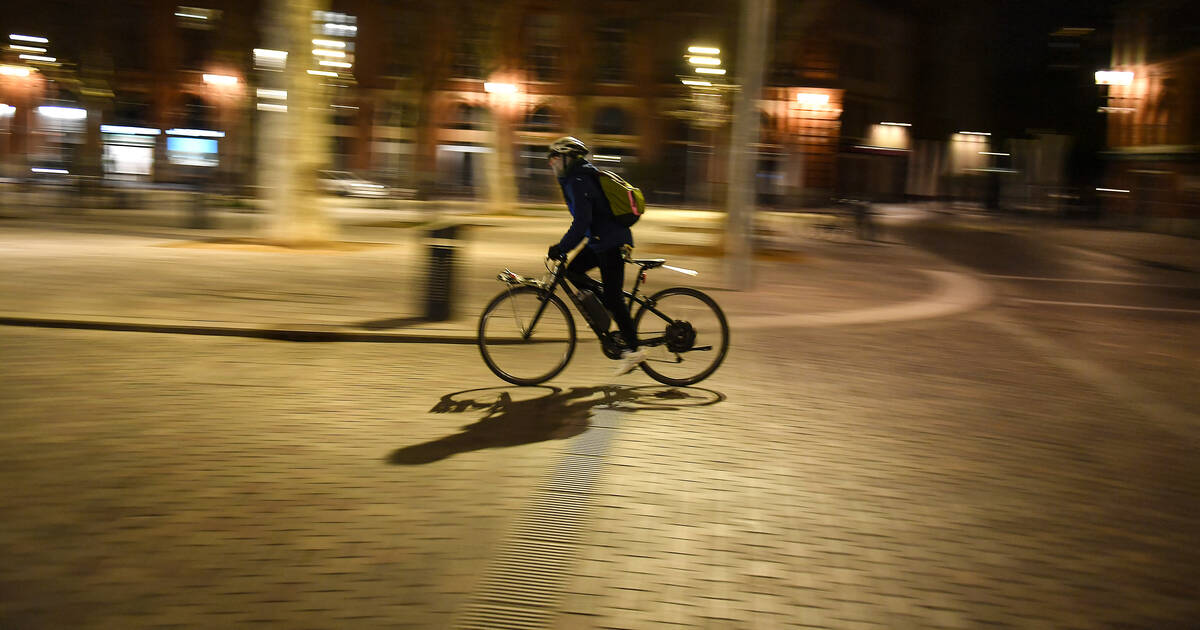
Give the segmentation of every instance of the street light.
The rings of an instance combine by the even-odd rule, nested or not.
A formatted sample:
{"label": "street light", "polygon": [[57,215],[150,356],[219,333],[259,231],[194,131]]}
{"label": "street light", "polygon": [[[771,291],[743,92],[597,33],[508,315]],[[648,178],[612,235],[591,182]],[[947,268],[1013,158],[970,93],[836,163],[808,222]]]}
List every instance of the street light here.
{"label": "street light", "polygon": [[1095,72],[1095,85],[1108,85],[1127,86],[1131,85],[1134,77],[1134,72],[1122,71],[1101,70]]}
{"label": "street light", "polygon": [[135,126],[109,125],[101,125],[100,130],[103,133],[107,133],[131,135],[138,135],[157,136],[161,134],[161,130],[156,128],[139,127]]}
{"label": "street light", "polygon": [[253,49],[254,64],[256,69],[275,71],[281,71],[285,68],[288,54],[286,51],[260,48]]}
{"label": "street light", "polygon": [[216,86],[232,86],[238,84],[238,78],[234,76],[217,74],[203,74],[202,77],[205,83]]}
{"label": "street light", "polygon": [[830,98],[828,94],[822,93],[801,92],[797,94],[797,101],[799,104],[808,106],[815,107],[826,105],[829,103]]}
{"label": "street light", "polygon": [[17,34],[10,34],[9,36],[10,40],[45,44],[49,42],[47,38],[36,36],[32,36]]}
{"label": "street light", "polygon": [[225,133],[221,131],[181,128],[174,128],[166,130],[166,135],[174,136],[216,138],[225,138]]}
{"label": "street light", "polygon": [[30,75],[31,69],[27,67],[19,66],[4,65],[0,67],[0,75],[16,77],[27,77]]}
{"label": "street light", "polygon": [[517,86],[511,83],[495,82],[485,82],[484,87],[485,92],[495,94],[515,94],[517,90]]}
{"label": "street light", "polygon": [[81,120],[87,117],[87,110],[80,108],[53,106],[39,106],[38,113],[49,118],[65,120]]}

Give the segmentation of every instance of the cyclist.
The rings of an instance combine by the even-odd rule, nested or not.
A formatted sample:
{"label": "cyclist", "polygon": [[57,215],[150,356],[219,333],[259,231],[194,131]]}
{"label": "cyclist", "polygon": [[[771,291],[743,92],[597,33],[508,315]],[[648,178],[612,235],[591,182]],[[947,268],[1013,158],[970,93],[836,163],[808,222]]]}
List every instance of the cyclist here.
{"label": "cyclist", "polygon": [[554,141],[549,146],[548,161],[562,189],[567,206],[573,218],[570,226],[559,242],[550,246],[547,255],[552,259],[565,260],[567,254],[586,239],[586,244],[568,264],[567,277],[576,290],[593,289],[595,284],[585,273],[591,269],[599,267],[603,289],[602,302],[611,314],[625,344],[615,375],[627,374],[646,359],[645,353],[638,350],[637,335],[622,294],[624,282],[624,263],[622,248],[633,244],[631,230],[615,221],[599,182],[597,169],[584,157],[590,152],[584,142],[567,135]]}

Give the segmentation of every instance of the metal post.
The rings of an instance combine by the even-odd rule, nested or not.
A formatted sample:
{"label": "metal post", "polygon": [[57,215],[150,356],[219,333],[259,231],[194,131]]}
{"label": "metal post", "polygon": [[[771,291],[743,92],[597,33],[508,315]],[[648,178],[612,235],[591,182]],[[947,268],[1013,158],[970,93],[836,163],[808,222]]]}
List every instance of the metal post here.
{"label": "metal post", "polygon": [[731,287],[740,290],[750,290],[753,280],[752,268],[753,258],[752,235],[756,200],[754,181],[759,133],[759,117],[757,111],[757,103],[761,96],[774,4],[773,0],[742,0],[742,25],[738,47],[738,74],[741,86],[735,100],[728,174],[726,274]]}

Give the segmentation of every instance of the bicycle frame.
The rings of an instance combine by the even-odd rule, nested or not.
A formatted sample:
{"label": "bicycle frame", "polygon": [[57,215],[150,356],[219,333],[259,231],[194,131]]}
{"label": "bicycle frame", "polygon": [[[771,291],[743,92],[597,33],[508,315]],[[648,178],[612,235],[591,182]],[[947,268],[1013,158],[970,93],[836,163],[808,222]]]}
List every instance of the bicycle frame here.
{"label": "bicycle frame", "polygon": [[[523,340],[528,340],[545,310],[548,300],[564,282],[566,278],[566,261],[558,261],[559,263],[554,272],[552,280],[548,285],[542,286],[545,292],[545,298],[539,298],[540,304],[522,335]],[[673,320],[657,309],[655,302],[636,293],[646,278],[646,269],[640,269],[632,291],[622,291],[623,298],[631,311],[635,302],[668,324]],[[577,312],[581,314],[599,340],[603,341],[606,331],[597,330],[582,304],[576,292],[568,286],[565,291]],[[665,335],[646,339],[639,339],[639,345],[650,347],[666,344]],[[540,287],[543,283],[539,281],[527,281],[522,283]]]}

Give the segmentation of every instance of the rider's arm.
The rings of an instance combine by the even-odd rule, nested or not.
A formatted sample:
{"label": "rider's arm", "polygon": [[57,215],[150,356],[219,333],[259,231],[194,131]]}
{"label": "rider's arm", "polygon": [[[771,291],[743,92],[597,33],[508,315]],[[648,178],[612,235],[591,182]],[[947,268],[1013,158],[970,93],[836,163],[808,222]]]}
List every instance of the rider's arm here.
{"label": "rider's arm", "polygon": [[560,241],[559,246],[565,253],[573,250],[579,243],[585,239],[591,225],[594,206],[594,192],[587,186],[583,176],[578,175],[571,177],[565,185],[571,187],[570,194],[566,195],[568,199],[573,199],[574,203],[571,209],[573,216],[573,220],[569,228]]}

